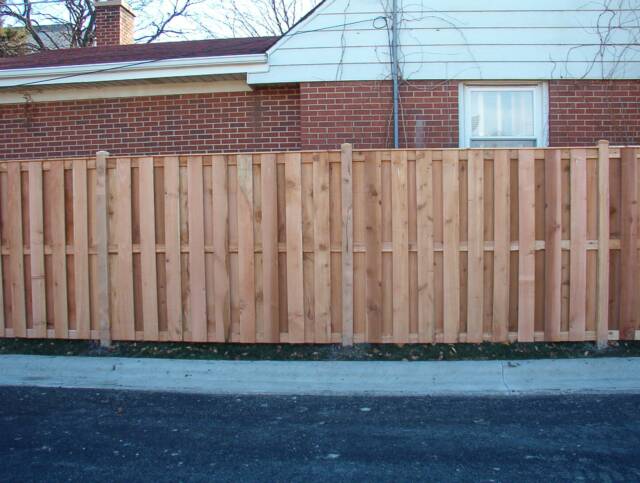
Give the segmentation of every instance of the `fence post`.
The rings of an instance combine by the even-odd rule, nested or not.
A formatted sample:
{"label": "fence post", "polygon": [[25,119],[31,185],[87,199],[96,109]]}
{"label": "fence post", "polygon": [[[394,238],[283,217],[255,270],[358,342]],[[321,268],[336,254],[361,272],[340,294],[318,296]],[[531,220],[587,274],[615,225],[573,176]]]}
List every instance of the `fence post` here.
{"label": "fence post", "polygon": [[597,346],[602,349],[608,346],[609,310],[609,286],[610,252],[609,244],[610,238],[610,201],[609,168],[609,141],[601,140],[598,144],[599,155],[598,164],[598,242],[597,297],[597,319],[596,326]]}
{"label": "fence post", "polygon": [[107,158],[110,154],[105,151],[99,151],[96,155],[96,199],[95,206],[96,211],[95,215],[97,255],[97,292],[98,314],[100,337],[100,343],[102,347],[109,347],[111,344],[111,328],[109,306],[109,284],[108,261],[108,208],[107,185]]}
{"label": "fence post", "polygon": [[353,206],[352,201],[353,197],[352,166],[352,144],[344,143],[341,147],[341,183],[342,189],[341,193],[342,221],[342,330],[342,346],[353,346],[353,341],[354,322],[353,319]]}

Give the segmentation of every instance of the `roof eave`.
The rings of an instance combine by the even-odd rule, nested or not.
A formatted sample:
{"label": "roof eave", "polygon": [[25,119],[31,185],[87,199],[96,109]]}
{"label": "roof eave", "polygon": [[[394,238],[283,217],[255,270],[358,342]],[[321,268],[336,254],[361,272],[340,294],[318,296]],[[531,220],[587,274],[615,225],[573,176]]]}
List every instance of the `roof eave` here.
{"label": "roof eave", "polygon": [[233,74],[247,74],[257,72],[265,72],[268,68],[266,54],[241,55],[185,58],[155,60],[151,59],[139,61],[29,68],[0,70],[0,87],[13,87],[33,85],[57,85],[75,83],[87,83],[162,78]]}

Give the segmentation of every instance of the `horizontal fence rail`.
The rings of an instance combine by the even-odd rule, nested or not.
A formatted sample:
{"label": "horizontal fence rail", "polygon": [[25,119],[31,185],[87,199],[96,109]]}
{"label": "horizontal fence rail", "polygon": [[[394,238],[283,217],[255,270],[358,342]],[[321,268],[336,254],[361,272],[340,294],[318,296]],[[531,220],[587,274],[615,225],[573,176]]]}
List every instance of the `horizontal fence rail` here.
{"label": "horizontal fence rail", "polygon": [[0,163],[0,337],[119,340],[260,343],[382,343],[586,341],[639,339],[640,293],[638,258],[639,195],[638,149],[610,147],[604,140],[596,148],[452,150],[356,150],[345,144],[340,151],[111,158],[103,151],[94,158]]}

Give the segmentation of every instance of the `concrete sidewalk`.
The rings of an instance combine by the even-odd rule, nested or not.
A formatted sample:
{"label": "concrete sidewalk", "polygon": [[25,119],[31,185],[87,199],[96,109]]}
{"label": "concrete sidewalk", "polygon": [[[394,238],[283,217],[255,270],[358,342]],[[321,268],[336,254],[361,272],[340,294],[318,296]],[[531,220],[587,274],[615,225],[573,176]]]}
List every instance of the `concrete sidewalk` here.
{"label": "concrete sidewalk", "polygon": [[63,357],[6,355],[0,357],[0,386],[26,386],[159,391],[210,394],[317,395],[377,395],[400,396],[461,395],[534,395],[576,393],[640,393],[640,359],[621,359],[611,358],[570,360],[418,362],[335,362],[217,361],[91,357]]}

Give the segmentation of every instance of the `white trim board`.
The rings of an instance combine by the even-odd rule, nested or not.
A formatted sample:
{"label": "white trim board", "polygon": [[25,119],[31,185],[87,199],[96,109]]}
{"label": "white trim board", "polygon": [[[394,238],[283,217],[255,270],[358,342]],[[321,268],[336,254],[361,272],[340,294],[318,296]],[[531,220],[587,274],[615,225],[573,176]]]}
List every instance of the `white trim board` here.
{"label": "white trim board", "polygon": [[152,61],[123,62],[35,68],[0,70],[0,87],[10,88],[15,87],[43,85],[57,85],[132,80],[169,78],[210,75],[239,74],[245,74],[253,72],[265,72],[267,68],[267,56],[263,54],[249,55],[171,59]]}

